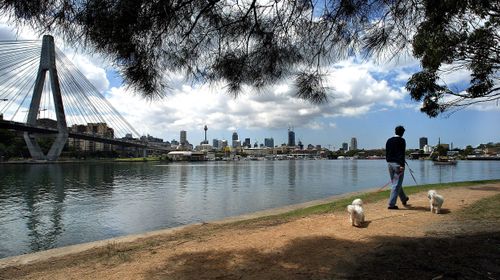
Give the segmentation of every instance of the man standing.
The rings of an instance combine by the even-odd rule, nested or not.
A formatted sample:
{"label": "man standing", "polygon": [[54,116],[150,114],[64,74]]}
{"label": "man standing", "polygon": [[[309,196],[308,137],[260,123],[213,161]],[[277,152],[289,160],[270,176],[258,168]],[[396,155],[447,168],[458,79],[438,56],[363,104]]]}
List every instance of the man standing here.
{"label": "man standing", "polygon": [[405,131],[404,126],[397,126],[395,129],[395,133],[396,135],[388,139],[386,143],[386,160],[388,163],[388,167],[392,185],[390,196],[388,204],[388,209],[398,209],[398,206],[396,204],[398,195],[404,207],[409,199],[404,192],[402,185],[403,180],[404,176],[405,162],[405,157],[406,143],[404,138],[402,137]]}

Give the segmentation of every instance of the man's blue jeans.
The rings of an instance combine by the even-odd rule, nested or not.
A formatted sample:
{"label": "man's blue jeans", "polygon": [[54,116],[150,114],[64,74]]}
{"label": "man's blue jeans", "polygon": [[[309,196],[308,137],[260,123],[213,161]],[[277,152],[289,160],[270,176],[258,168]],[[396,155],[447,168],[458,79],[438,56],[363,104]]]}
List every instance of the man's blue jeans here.
{"label": "man's blue jeans", "polygon": [[402,201],[406,201],[407,197],[403,190],[402,186],[404,175],[404,171],[400,171],[400,166],[398,163],[390,162],[389,161],[388,166],[389,172],[392,184],[392,186],[389,201],[389,206],[395,206],[397,201],[397,199],[398,195],[401,200]]}

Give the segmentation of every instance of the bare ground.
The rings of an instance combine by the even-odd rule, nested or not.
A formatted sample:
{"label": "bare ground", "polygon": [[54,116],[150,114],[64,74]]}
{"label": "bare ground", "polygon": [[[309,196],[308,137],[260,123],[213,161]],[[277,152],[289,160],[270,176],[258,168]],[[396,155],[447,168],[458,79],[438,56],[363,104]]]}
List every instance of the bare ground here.
{"label": "bare ground", "polygon": [[272,222],[244,223],[235,225],[207,224],[193,226],[174,234],[158,236],[126,244],[111,243],[105,247],[63,257],[55,258],[27,265],[17,265],[0,269],[0,279],[500,279],[500,217],[496,215],[481,217],[465,217],[460,214],[460,210],[481,199],[500,194],[500,183],[467,187],[452,188],[439,191],[445,198],[443,214],[430,214],[426,193],[420,193],[410,196],[409,207],[398,210],[387,210],[385,201],[364,204],[367,221],[362,229],[351,226],[346,213],[342,211],[325,214],[311,215],[284,222]]}

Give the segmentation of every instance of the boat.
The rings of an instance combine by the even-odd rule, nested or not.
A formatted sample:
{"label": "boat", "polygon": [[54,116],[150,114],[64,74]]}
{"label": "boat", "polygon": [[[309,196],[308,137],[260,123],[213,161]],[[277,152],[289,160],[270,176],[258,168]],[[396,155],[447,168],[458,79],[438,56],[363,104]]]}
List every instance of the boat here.
{"label": "boat", "polygon": [[432,161],[436,165],[455,165],[457,164],[457,160],[453,159],[455,158],[441,157],[439,157]]}

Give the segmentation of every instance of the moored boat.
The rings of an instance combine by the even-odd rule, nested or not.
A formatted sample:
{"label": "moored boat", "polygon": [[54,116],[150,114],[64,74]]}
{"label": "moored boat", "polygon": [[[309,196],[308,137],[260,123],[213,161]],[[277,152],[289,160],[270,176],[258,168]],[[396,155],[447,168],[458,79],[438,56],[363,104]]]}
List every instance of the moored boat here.
{"label": "moored boat", "polygon": [[433,163],[436,165],[456,165],[458,161],[452,158],[448,158],[438,157],[437,159],[433,160]]}

